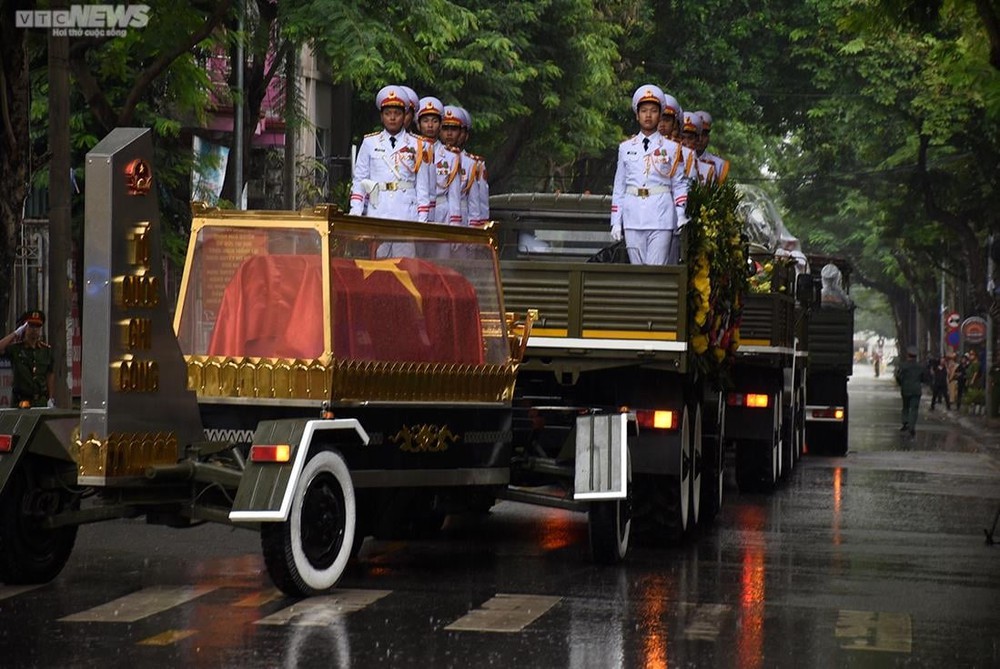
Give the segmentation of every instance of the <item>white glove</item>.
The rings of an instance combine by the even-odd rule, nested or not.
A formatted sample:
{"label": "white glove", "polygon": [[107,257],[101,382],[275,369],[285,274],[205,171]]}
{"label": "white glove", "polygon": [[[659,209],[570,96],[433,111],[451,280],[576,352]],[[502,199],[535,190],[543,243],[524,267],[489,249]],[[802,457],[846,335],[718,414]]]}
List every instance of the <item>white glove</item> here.
{"label": "white glove", "polygon": [[16,339],[22,339],[27,328],[27,322],[21,324],[18,328],[15,329],[14,334]]}
{"label": "white glove", "polygon": [[56,406],[54,398],[49,398],[47,402],[47,408],[55,408]]}
{"label": "white glove", "polygon": [[675,207],[677,221],[676,222],[676,228],[678,231],[686,225],[690,221],[686,213],[686,209],[683,207]]}
{"label": "white glove", "polygon": [[613,241],[617,242],[621,240],[623,236],[623,232],[621,226],[613,226],[610,230],[610,235]]}

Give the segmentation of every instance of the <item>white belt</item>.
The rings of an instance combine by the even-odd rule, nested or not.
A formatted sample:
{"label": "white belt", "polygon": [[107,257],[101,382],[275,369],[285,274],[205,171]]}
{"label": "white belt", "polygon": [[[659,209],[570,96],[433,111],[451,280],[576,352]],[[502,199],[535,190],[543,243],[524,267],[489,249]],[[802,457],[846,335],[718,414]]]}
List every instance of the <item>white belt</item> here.
{"label": "white belt", "polygon": [[650,187],[627,187],[626,194],[635,195],[639,197],[646,197],[658,194],[668,193],[672,190],[670,186],[654,186]]}
{"label": "white belt", "polygon": [[388,182],[379,184],[380,188],[386,191],[406,191],[414,188],[416,182],[408,181],[399,181],[397,182]]}

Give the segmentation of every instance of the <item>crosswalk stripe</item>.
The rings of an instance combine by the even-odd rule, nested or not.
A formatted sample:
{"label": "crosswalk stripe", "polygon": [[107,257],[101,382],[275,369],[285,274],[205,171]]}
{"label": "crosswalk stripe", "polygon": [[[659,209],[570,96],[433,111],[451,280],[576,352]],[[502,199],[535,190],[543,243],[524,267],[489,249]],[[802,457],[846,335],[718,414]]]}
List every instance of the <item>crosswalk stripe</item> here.
{"label": "crosswalk stripe", "polygon": [[284,597],[283,593],[275,588],[270,590],[256,592],[240,599],[232,604],[234,607],[247,608],[259,608],[271,602]]}
{"label": "crosswalk stripe", "polygon": [[909,614],[848,610],[840,610],[835,633],[836,638],[841,639],[841,647],[848,650],[878,651],[885,652],[910,653],[912,648],[912,623]]}
{"label": "crosswalk stripe", "polygon": [[43,585],[27,585],[23,586],[0,586],[0,600],[1,600],[16,596],[35,589],[43,587]]}
{"label": "crosswalk stripe", "polygon": [[560,601],[561,597],[506,594],[498,593],[495,597],[485,602],[481,607],[470,612],[444,628],[451,631],[519,632],[543,615]]}
{"label": "crosswalk stripe", "polygon": [[263,625],[285,625],[324,626],[345,614],[361,610],[392,592],[384,590],[357,590],[345,589],[336,591],[334,594],[306,599],[259,620],[254,624]]}
{"label": "crosswalk stripe", "polygon": [[62,622],[104,622],[131,623],[182,604],[202,596],[216,589],[216,586],[189,586],[173,587],[162,586],[147,588],[85,611],[60,618]]}
{"label": "crosswalk stripe", "polygon": [[158,646],[167,646],[197,634],[197,630],[168,630],[159,634],[147,638],[137,643],[137,645]]}
{"label": "crosswalk stripe", "polygon": [[685,627],[682,637],[689,640],[714,641],[719,637],[724,617],[731,611],[731,607],[723,604],[701,604],[696,606],[692,618],[692,622]]}

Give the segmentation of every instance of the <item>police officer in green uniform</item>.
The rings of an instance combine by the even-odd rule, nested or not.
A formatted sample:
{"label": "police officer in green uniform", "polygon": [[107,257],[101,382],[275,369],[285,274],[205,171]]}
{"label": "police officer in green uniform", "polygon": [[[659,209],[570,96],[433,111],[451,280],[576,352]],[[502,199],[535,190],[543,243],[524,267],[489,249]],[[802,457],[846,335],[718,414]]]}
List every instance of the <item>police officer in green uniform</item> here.
{"label": "police officer in green uniform", "polygon": [[13,369],[12,406],[25,408],[30,407],[54,407],[54,371],[52,348],[41,340],[41,329],[44,324],[44,313],[38,310],[25,312],[19,320],[20,325],[15,331],[0,339],[0,354],[11,360]]}
{"label": "police officer in green uniform", "polygon": [[909,433],[911,437],[915,435],[915,429],[917,421],[922,390],[922,385],[929,382],[929,374],[925,366],[917,362],[917,347],[911,346],[906,349],[906,360],[899,365],[894,374],[896,382],[899,386],[902,400],[902,424],[900,431]]}

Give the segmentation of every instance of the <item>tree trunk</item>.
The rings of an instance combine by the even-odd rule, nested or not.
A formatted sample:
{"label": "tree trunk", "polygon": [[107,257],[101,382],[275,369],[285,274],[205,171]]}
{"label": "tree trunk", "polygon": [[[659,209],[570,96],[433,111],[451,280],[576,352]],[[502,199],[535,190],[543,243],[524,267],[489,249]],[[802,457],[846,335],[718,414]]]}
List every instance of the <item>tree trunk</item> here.
{"label": "tree trunk", "polygon": [[13,323],[8,321],[17,235],[28,190],[29,170],[31,162],[28,121],[29,115],[29,74],[25,40],[29,31],[17,27],[12,19],[15,11],[34,10],[36,3],[32,0],[0,0],[0,14],[5,18],[0,23],[0,330],[6,335]]}

